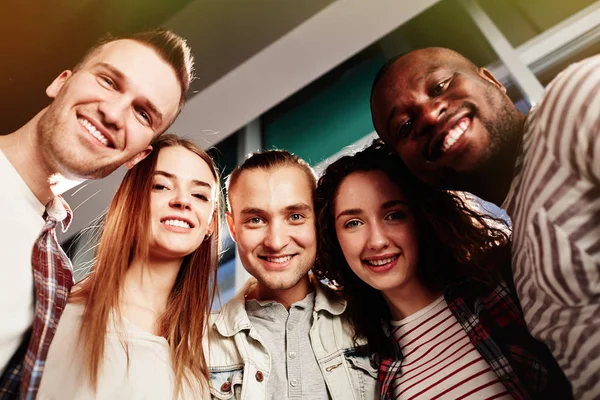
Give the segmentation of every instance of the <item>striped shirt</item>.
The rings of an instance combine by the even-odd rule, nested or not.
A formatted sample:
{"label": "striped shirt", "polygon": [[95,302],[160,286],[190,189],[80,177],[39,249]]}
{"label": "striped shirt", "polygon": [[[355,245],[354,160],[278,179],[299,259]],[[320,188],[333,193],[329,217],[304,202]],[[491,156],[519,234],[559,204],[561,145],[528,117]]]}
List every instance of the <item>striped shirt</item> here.
{"label": "striped shirt", "polygon": [[575,398],[600,398],[600,56],[594,56],[571,66],[557,76],[549,86],[542,100],[527,117],[521,152],[515,166],[515,177],[503,206],[513,220],[513,258],[514,280],[528,326],[534,336],[546,343],[572,384]]}
{"label": "striped shirt", "polygon": [[403,350],[404,356],[401,367],[393,382],[394,399],[403,400],[423,398],[432,399],[506,399],[512,398],[489,365],[477,350],[458,321],[451,312],[445,300],[442,296],[430,305],[416,313],[400,321],[391,321],[393,336]]}

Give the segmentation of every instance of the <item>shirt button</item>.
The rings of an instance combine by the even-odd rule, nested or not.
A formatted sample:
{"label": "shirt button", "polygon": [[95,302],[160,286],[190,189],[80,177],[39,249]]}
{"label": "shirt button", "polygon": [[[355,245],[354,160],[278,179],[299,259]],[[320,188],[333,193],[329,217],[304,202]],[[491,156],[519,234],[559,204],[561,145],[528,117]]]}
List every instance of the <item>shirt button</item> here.
{"label": "shirt button", "polygon": [[290,359],[292,359],[296,358],[296,354],[297,356],[296,352],[292,351],[290,353],[289,351],[289,355],[288,353]]}
{"label": "shirt button", "polygon": [[293,379],[290,382],[291,386],[295,387],[296,386],[297,386],[299,382],[297,381],[299,380]]}
{"label": "shirt button", "polygon": [[231,382],[229,381],[227,381],[222,384],[221,389],[222,392],[230,392],[231,390]]}
{"label": "shirt button", "polygon": [[264,380],[264,376],[262,372],[261,371],[257,371],[255,375],[255,377],[258,382],[262,382]]}

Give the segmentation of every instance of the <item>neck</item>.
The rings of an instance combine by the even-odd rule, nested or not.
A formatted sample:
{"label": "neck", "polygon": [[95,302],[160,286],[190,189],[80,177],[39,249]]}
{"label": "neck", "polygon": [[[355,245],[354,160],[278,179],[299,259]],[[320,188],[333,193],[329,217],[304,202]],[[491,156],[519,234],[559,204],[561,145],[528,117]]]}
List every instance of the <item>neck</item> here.
{"label": "neck", "polygon": [[173,287],[183,259],[157,260],[150,259],[146,261],[134,259],[126,273],[124,284],[123,298],[123,302],[152,310],[158,314],[162,314],[166,308],[169,296]]}
{"label": "neck", "polygon": [[403,319],[415,313],[429,305],[439,297],[442,293],[439,291],[432,291],[420,284],[414,284],[409,286],[404,286],[384,291],[382,293],[389,306],[392,319],[398,321]]}
{"label": "neck", "polygon": [[271,289],[258,282],[254,291],[246,297],[251,298],[261,301],[270,300],[275,301],[283,305],[288,309],[290,308],[293,303],[300,301],[306,297],[313,289],[312,285],[310,282],[308,275],[305,275],[297,284],[290,288],[286,289]]}
{"label": "neck", "polygon": [[0,148],[9,161],[14,167],[36,197],[42,204],[46,205],[54,196],[50,179],[56,172],[48,166],[43,155],[43,151],[37,143],[37,134],[39,121],[45,110],[45,109],[39,113],[25,125],[13,133],[4,136],[0,136]]}

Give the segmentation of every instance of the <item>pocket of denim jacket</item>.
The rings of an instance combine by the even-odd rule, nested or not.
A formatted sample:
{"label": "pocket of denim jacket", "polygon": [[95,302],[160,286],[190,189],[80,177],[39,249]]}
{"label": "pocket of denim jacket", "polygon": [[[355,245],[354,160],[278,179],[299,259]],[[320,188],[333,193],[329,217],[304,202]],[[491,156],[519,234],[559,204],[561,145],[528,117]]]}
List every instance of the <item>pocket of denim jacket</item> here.
{"label": "pocket of denim jacket", "polygon": [[364,372],[376,380],[378,379],[378,366],[374,365],[371,360],[368,356],[364,355],[345,354],[346,359],[352,368],[360,370]]}
{"label": "pocket of denim jacket", "polygon": [[238,368],[211,370],[210,372],[211,376],[211,385],[210,390],[212,397],[221,400],[227,400],[239,398],[241,391],[241,387],[243,380],[243,365]]}

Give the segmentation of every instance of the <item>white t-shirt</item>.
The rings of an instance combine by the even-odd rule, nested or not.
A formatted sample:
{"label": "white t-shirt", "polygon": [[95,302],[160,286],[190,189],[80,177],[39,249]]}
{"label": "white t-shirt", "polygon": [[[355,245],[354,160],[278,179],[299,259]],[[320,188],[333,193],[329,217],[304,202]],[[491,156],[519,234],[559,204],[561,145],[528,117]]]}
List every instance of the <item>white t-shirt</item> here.
{"label": "white t-shirt", "polygon": [[402,365],[393,382],[393,400],[414,399],[429,399],[433,398],[446,399],[511,399],[512,397],[493,371],[490,366],[473,345],[462,327],[450,310],[443,296],[428,306],[400,321],[391,321],[394,339],[399,341],[403,356]]}
{"label": "white t-shirt", "polygon": [[45,207],[35,196],[1,150],[0,152],[0,175],[2,179],[3,186],[0,198],[0,208],[1,212],[0,220],[0,374],[4,369],[6,365],[21,343],[23,335],[33,322],[33,307],[34,303],[33,280],[31,261],[32,248],[44,225],[43,215]]}
{"label": "white t-shirt", "polygon": [[[69,303],[65,309],[58,326],[56,334],[50,347],[37,398],[41,400],[56,400],[60,399],[79,400],[97,399],[106,400],[164,400],[173,398],[174,379],[169,346],[165,338],[154,335],[139,328],[122,317],[122,324],[116,324],[114,318],[110,320],[106,335],[104,360],[99,370],[97,392],[93,392],[84,368],[85,359],[79,341],[79,334],[84,305]],[[186,389],[180,398],[189,399],[203,399],[203,394]],[[127,344],[129,355],[129,367],[124,349],[123,342]]]}

